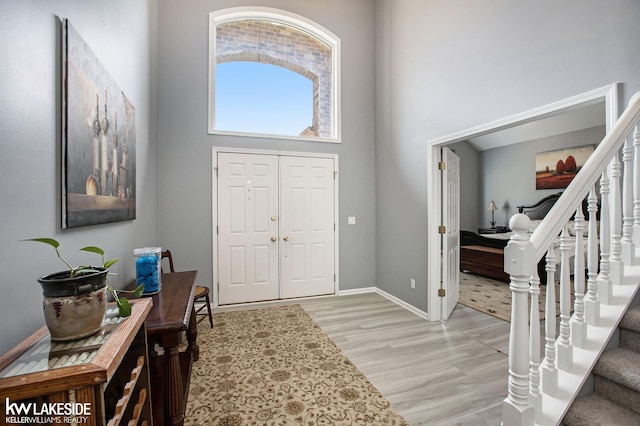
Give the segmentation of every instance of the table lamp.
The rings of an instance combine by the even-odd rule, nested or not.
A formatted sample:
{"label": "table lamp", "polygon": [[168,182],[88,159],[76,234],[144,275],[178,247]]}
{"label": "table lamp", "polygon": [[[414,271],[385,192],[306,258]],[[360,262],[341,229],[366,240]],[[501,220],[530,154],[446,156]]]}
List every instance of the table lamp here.
{"label": "table lamp", "polygon": [[499,209],[498,208],[494,201],[492,200],[489,205],[488,210],[490,210],[492,215],[491,224],[491,229],[495,229],[495,211]]}

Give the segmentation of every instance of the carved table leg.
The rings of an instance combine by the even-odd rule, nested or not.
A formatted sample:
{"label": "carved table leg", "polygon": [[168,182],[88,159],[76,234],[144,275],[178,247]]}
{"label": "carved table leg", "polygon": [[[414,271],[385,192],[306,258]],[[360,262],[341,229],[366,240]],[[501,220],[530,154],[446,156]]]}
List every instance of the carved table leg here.
{"label": "carved table leg", "polygon": [[165,424],[173,426],[176,425],[182,425],[184,420],[184,398],[181,369],[179,357],[178,342],[178,337],[171,339],[171,344],[167,346],[167,342],[163,342],[163,346],[166,363],[166,374],[165,413]]}
{"label": "carved table leg", "polygon": [[192,355],[193,362],[199,360],[199,347],[196,340],[197,338],[197,327],[195,307],[193,307],[191,312],[189,324],[186,332],[188,344],[187,349]]}
{"label": "carved table leg", "polygon": [[159,355],[157,351],[156,352],[156,347],[157,339],[153,338],[150,336],[148,336],[148,344],[147,342],[148,348],[148,356],[151,358],[157,358]]}

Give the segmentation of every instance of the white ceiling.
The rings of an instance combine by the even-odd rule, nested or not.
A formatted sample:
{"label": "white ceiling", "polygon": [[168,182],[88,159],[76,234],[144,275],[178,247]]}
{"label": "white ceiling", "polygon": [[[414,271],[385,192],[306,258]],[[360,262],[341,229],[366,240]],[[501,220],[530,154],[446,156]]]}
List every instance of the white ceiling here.
{"label": "white ceiling", "polygon": [[556,115],[494,132],[484,135],[468,139],[470,144],[480,151],[486,150],[547,137],[604,125],[606,117],[604,101],[597,103],[568,110]]}

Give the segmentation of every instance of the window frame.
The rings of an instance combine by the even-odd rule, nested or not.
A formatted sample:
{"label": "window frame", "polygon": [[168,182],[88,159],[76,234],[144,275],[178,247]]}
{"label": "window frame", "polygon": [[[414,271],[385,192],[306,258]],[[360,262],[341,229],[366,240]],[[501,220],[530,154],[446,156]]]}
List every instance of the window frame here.
{"label": "window frame", "polygon": [[[340,58],[341,43],[339,38],[323,27],[308,19],[284,10],[262,7],[236,7],[219,10],[209,13],[209,59],[208,82],[208,133],[214,135],[226,135],[317,142],[341,143],[341,115]],[[216,59],[216,41],[217,25],[240,20],[263,20],[289,26],[312,35],[328,45],[331,50],[331,94],[332,98],[331,119],[331,138],[293,135],[284,135],[222,130],[215,129],[215,81]]]}

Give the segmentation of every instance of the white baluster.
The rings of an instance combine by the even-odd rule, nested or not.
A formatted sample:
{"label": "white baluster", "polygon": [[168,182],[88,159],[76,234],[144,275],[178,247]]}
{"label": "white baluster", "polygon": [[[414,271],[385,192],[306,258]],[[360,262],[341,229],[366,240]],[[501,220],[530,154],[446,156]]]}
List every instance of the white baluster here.
{"label": "white baluster", "polygon": [[512,292],[511,321],[510,327],[508,395],[503,404],[503,425],[507,426],[516,425],[533,426],[535,411],[529,400],[529,356],[528,352],[529,340],[528,320],[527,316],[528,306],[529,281],[536,268],[535,261],[535,252],[528,238],[527,232],[530,227],[530,220],[525,214],[516,214],[511,219],[509,225],[515,232],[504,251],[505,270],[510,276],[510,288]]}
{"label": "white baluster", "polygon": [[557,258],[552,244],[547,253],[546,258],[546,268],[547,276],[545,306],[545,357],[542,364],[542,389],[545,394],[552,395],[556,393],[558,381],[558,372],[556,366],[556,352],[555,348],[556,334],[556,309],[555,276]]}
{"label": "white baluster", "polygon": [[563,371],[568,371],[571,367],[573,363],[573,352],[570,339],[570,321],[571,299],[570,265],[571,247],[571,240],[568,233],[567,226],[565,225],[561,234],[560,241],[561,262],[560,267],[560,317],[559,336],[556,343],[557,359],[558,368]]}
{"label": "white baluster", "polygon": [[574,347],[584,348],[586,344],[587,334],[587,329],[584,317],[585,268],[583,237],[585,226],[584,216],[582,210],[581,204],[576,211],[576,214],[574,219],[575,237],[574,262],[574,313],[571,319],[571,341]]}
{"label": "white baluster", "polygon": [[610,230],[609,215],[610,211],[609,198],[609,180],[606,168],[600,180],[601,203],[600,226],[600,272],[598,276],[598,301],[602,304],[610,304],[612,297],[612,291],[610,275]]}
{"label": "white baluster", "polygon": [[595,188],[591,188],[588,198],[588,210],[589,218],[588,227],[587,266],[588,271],[587,290],[584,301],[585,307],[585,319],[586,323],[593,326],[597,325],[600,314],[600,307],[598,299],[598,286],[597,282],[598,270],[598,245],[597,222],[597,211],[598,213],[597,198]]}
{"label": "white baluster", "polygon": [[610,164],[611,175],[610,176],[610,204],[611,208],[610,217],[611,236],[610,257],[610,279],[613,285],[619,285],[622,281],[623,266],[621,252],[622,220],[621,189],[620,181],[621,175],[621,166],[618,153],[616,153],[613,158]]}
{"label": "white baluster", "polygon": [[622,155],[623,170],[622,181],[622,211],[623,215],[622,224],[621,251],[622,262],[626,265],[631,265],[636,264],[635,247],[633,240],[633,189],[632,148],[630,138],[626,138],[624,144]]}
{"label": "white baluster", "polygon": [[640,245],[640,126],[636,126],[633,135],[633,192],[633,216],[634,220],[633,231],[633,240],[636,245]]}
{"label": "white baluster", "polygon": [[540,334],[541,330],[540,323],[539,305],[540,281],[536,268],[530,283],[530,319],[529,323],[530,335],[529,351],[530,365],[529,377],[530,385],[530,402],[536,408],[536,413],[540,413],[541,404],[540,395],[540,354],[541,350],[540,345]]}

